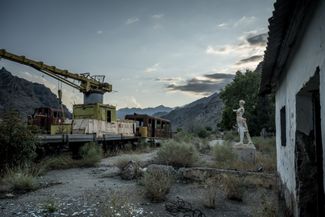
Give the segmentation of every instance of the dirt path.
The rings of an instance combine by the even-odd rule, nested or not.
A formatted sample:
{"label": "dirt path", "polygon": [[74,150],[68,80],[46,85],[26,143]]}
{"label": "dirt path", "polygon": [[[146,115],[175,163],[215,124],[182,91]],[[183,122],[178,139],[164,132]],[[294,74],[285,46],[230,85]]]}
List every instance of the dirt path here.
{"label": "dirt path", "polygon": [[[118,172],[118,168],[113,166],[117,160],[123,156],[110,157],[102,160],[99,166],[95,168],[58,170],[48,172],[45,176],[40,177],[40,181],[44,183],[56,183],[55,185],[18,196],[14,198],[0,200],[0,216],[97,216],[101,216],[100,211],[104,206],[108,205],[108,201],[112,196],[112,192],[117,192],[117,194],[126,197],[128,202],[133,204],[137,209],[139,214],[134,216],[148,216],[165,217],[172,216],[165,210],[165,203],[151,203],[144,195],[144,187],[138,184],[137,181],[128,181],[122,180],[119,176],[115,176]],[[179,197],[192,203],[193,208],[202,210],[208,216],[214,217],[223,216],[240,217],[253,216],[253,213],[260,204],[260,200],[263,195],[271,195],[272,191],[263,189],[255,190],[247,190],[244,195],[244,202],[233,202],[225,199],[221,191],[218,193],[216,209],[208,209],[204,208],[204,202],[207,198],[207,190],[203,185],[195,184],[187,184],[179,182],[173,185],[167,197],[167,201],[172,201]],[[156,150],[152,152],[141,154],[132,154],[145,164],[152,161],[156,154]],[[54,202],[58,210],[50,215],[46,211],[43,204],[49,204]]]}

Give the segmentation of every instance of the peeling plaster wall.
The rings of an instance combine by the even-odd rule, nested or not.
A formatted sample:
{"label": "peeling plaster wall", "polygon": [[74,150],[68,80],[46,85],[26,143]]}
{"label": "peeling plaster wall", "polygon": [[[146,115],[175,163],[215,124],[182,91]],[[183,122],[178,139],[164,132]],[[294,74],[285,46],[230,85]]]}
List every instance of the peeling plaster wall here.
{"label": "peeling plaster wall", "polygon": [[[295,161],[295,143],[296,121],[296,95],[304,85],[314,74],[318,65],[320,68],[320,91],[322,126],[323,155],[325,160],[325,76],[325,1],[320,1],[319,6],[316,10],[313,17],[310,22],[300,43],[296,50],[295,54],[290,61],[286,69],[286,75],[280,79],[281,82],[276,92],[276,132],[277,154],[277,169],[282,183],[285,187],[289,191],[287,195],[293,195],[292,200],[296,200]],[[286,146],[281,146],[281,140],[280,109],[284,106],[286,106],[286,137],[287,139]],[[295,207],[292,207],[296,217],[297,215],[297,211]],[[323,161],[323,168],[325,168],[325,161]],[[289,204],[293,201],[287,201]],[[285,198],[289,200],[291,198]],[[309,125],[308,121],[306,124]]]}

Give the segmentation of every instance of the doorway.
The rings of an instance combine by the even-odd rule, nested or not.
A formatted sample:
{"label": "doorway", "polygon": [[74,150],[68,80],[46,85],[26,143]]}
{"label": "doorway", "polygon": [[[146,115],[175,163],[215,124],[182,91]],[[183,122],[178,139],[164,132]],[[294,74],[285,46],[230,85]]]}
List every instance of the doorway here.
{"label": "doorway", "polygon": [[320,105],[319,78],[319,67],[313,76],[298,93],[296,96],[296,133],[295,156],[296,183],[298,212],[298,216],[311,217],[319,217],[324,216],[324,197],[323,174],[323,156],[322,137]]}

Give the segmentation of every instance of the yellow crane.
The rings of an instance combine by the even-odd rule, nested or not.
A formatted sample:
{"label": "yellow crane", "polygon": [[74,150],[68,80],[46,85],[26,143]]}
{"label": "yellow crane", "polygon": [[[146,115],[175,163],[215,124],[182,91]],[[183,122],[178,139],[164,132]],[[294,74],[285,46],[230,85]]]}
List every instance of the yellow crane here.
{"label": "yellow crane", "polygon": [[[74,88],[78,89],[84,96],[84,104],[77,104],[73,105],[73,116],[75,124],[82,123],[87,123],[96,120],[98,122],[116,122],[116,107],[108,104],[103,104],[103,95],[107,92],[112,92],[112,85],[105,82],[105,75],[96,75],[92,76],[88,73],[74,73],[67,70],[59,69],[54,66],[50,66],[40,61],[36,61],[25,57],[10,53],[3,49],[0,49],[0,59],[2,58],[25,65],[29,66]],[[46,109],[40,108],[42,115],[36,115],[34,114],[32,122],[46,129],[46,131],[55,134],[62,125],[47,120],[57,119],[57,117],[53,117],[54,112],[47,108]],[[58,91],[58,96],[61,106],[62,94],[60,87]],[[46,126],[40,125],[43,122],[47,122]],[[71,125],[69,129],[65,131],[71,131]]]}
{"label": "yellow crane", "polygon": [[[2,58],[15,62],[29,66],[64,83],[72,87],[77,89],[84,94],[84,103],[86,104],[99,103],[103,103],[103,94],[107,92],[112,92],[112,85],[108,83],[104,82],[106,76],[102,75],[96,75],[92,76],[88,73],[74,73],[67,70],[59,69],[54,66],[50,66],[40,61],[36,61],[31,59],[26,58],[25,56],[21,56],[8,52],[4,49],[0,49],[0,58]],[[74,81],[78,81],[80,83],[74,83]],[[61,94],[59,90],[59,99]]]}

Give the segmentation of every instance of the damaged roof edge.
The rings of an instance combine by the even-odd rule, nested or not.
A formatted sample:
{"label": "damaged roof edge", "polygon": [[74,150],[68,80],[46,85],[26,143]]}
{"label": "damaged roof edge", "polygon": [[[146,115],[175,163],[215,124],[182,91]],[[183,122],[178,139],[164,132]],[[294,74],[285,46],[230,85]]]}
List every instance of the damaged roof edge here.
{"label": "damaged roof edge", "polygon": [[270,93],[275,90],[279,80],[279,78],[296,41],[298,35],[302,29],[302,25],[310,13],[308,13],[318,1],[319,0],[277,0],[274,5],[274,9],[272,17],[269,20],[269,27],[267,47],[264,56],[262,71],[262,75],[260,87],[260,95],[265,95]]}

